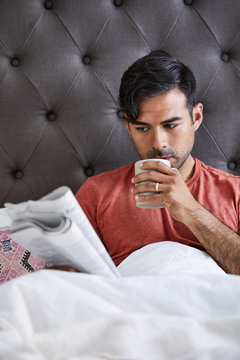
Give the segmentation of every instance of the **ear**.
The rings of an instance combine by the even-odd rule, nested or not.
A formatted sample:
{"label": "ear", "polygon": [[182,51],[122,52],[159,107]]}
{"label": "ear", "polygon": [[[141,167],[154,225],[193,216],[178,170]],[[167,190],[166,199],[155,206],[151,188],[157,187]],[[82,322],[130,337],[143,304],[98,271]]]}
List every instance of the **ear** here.
{"label": "ear", "polygon": [[129,121],[126,120],[126,117],[124,113],[125,121],[124,119],[126,127],[129,134],[131,137],[131,133]]}
{"label": "ear", "polygon": [[196,104],[193,108],[193,122],[194,130],[197,131],[197,130],[201,124],[203,119],[203,105],[200,103]]}

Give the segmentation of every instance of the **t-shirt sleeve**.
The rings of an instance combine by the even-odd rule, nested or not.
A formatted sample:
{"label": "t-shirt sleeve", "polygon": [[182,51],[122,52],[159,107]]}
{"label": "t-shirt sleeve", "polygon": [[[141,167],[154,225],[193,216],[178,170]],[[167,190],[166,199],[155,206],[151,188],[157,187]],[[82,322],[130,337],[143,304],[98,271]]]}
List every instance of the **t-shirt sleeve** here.
{"label": "t-shirt sleeve", "polygon": [[96,216],[97,212],[98,190],[96,183],[90,179],[87,179],[85,183],[80,187],[75,196],[77,200],[87,217],[96,232],[101,240],[102,240],[102,238],[100,230],[97,224],[97,220]]}

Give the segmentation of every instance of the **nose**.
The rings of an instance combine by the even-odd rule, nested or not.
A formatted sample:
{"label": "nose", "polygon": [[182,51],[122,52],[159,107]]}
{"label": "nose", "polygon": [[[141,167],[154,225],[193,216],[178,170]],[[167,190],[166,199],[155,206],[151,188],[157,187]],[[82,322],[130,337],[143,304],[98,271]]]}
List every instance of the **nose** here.
{"label": "nose", "polygon": [[167,138],[166,134],[162,129],[158,128],[157,128],[153,130],[152,135],[152,140],[151,138],[152,144],[152,148],[154,148],[158,150],[162,150],[160,149],[167,147]]}

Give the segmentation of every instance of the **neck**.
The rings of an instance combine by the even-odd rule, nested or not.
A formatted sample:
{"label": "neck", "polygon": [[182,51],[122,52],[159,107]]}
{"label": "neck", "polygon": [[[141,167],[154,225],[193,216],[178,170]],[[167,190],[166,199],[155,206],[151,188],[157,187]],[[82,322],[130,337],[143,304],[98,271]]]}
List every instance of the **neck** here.
{"label": "neck", "polygon": [[195,168],[195,161],[191,155],[190,155],[186,161],[179,170],[180,173],[182,177],[185,182],[189,181],[193,175]]}

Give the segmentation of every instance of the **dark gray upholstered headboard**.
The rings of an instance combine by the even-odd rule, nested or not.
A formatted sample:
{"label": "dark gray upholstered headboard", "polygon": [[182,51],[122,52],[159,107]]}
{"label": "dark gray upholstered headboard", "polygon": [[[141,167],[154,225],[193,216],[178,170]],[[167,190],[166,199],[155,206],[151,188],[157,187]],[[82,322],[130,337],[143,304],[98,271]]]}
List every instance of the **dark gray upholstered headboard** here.
{"label": "dark gray upholstered headboard", "polygon": [[36,199],[62,184],[70,186],[74,193],[89,176],[135,161],[138,156],[125,129],[117,99],[121,75],[133,61],[156,49],[162,49],[177,57],[190,67],[196,76],[198,86],[197,100],[204,103],[204,123],[198,131],[194,154],[209,165],[240,175],[240,1],[236,0],[28,0],[0,0],[0,7],[0,193],[0,205],[7,201],[17,202],[29,199]]}

